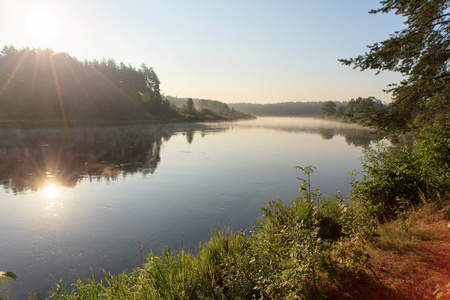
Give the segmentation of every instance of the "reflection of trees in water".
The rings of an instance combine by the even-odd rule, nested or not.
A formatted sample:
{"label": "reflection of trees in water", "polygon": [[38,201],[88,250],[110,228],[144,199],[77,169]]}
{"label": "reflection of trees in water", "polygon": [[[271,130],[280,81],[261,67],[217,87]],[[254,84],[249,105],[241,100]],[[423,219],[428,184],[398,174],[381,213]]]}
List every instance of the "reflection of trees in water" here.
{"label": "reflection of trees in water", "polygon": [[346,141],[348,145],[367,147],[371,144],[370,143],[375,141],[377,136],[373,133],[366,130],[362,130],[354,129],[352,130],[348,130],[344,135]]}
{"label": "reflection of trees in water", "polygon": [[376,135],[367,129],[365,128],[348,128],[332,128],[334,129],[326,128],[320,128],[320,134],[323,139],[330,140],[336,135],[340,136],[344,136],[345,140],[348,145],[352,145],[356,147],[366,147],[370,146],[370,144],[376,140]]}
{"label": "reflection of trees in water", "polygon": [[[90,127],[23,129],[0,129],[0,183],[7,189],[15,193],[27,190],[37,190],[47,183],[55,182],[59,185],[74,186],[82,179],[97,180],[103,178],[107,180],[115,180],[119,177],[139,172],[145,174],[154,173],[160,161],[160,152],[163,141],[169,140],[172,135],[186,129],[179,126],[152,126]],[[204,130],[199,126],[195,126],[196,130]],[[191,125],[191,135],[194,130]]]}
{"label": "reflection of trees in water", "polygon": [[324,139],[329,140],[333,138],[335,134],[333,129],[326,128],[322,128],[321,130],[320,128],[320,136]]}
{"label": "reflection of trees in water", "polygon": [[356,147],[369,147],[370,143],[376,140],[376,135],[367,129],[365,128],[356,128],[358,127],[353,128],[349,127],[350,128],[319,128],[320,134],[324,139],[328,140],[332,139],[335,135],[344,136],[345,140],[348,145],[352,145]]}
{"label": "reflection of trees in water", "polygon": [[[187,143],[192,143],[196,132],[200,133],[202,137],[206,135],[218,133],[231,129],[237,122],[229,126],[223,124],[186,124],[135,126],[57,128],[22,129],[13,128],[7,129],[0,129],[0,183],[7,190],[15,193],[30,190],[36,191],[49,183],[54,183],[65,186],[74,186],[81,180],[115,180],[121,176],[138,173],[147,174],[154,173],[161,159],[160,154],[162,143],[170,139],[173,134],[181,133],[186,137]],[[325,139],[331,139],[337,135],[344,136],[347,144],[357,146],[368,146],[376,137],[366,129],[359,127],[333,125],[336,127],[328,126],[279,127],[275,126],[264,127],[269,129],[292,132],[301,132],[321,135]]]}
{"label": "reflection of trees in water", "polygon": [[[295,124],[296,119],[290,120],[295,123],[287,124],[278,124],[276,123],[270,124],[260,123],[262,124],[249,123],[239,126],[250,128],[263,128],[277,131],[316,134],[320,135],[323,139],[330,140],[336,136],[343,136],[348,144],[357,147],[366,147],[376,140],[376,136],[370,129],[354,124],[349,124],[316,120],[310,123],[301,123],[301,117],[299,122]],[[232,124],[230,127],[237,126]]]}
{"label": "reflection of trees in water", "polygon": [[193,130],[189,130],[184,134],[186,134],[186,138],[188,143],[191,144],[193,141],[195,131]]}

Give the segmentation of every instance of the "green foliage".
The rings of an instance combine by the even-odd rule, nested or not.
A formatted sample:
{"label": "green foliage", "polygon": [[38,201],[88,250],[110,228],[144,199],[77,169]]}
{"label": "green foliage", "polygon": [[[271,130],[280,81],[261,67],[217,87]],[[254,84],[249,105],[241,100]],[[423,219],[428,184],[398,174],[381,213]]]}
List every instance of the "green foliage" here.
{"label": "green foliage", "polygon": [[386,70],[399,72],[407,78],[399,84],[392,84],[389,90],[393,92],[393,101],[389,104],[388,109],[380,111],[371,117],[371,123],[375,124],[381,132],[400,131],[409,130],[419,120],[432,126],[441,113],[448,118],[450,109],[449,101],[450,75],[448,67],[450,52],[448,45],[450,41],[450,16],[448,12],[450,4],[447,0],[383,0],[381,8],[371,11],[371,13],[384,13],[393,12],[404,17],[406,28],[392,34],[389,39],[369,46],[370,51],[353,59],[345,59],[339,60],[346,65],[351,65],[362,70],[371,69],[381,71]]}
{"label": "green foliage", "polygon": [[174,106],[179,107],[179,113],[187,117],[192,121],[207,121],[228,120],[247,119],[251,119],[255,117],[231,108],[226,104],[219,101],[203,99],[181,98],[169,96],[165,96],[166,101],[170,101]]}
{"label": "green foliage", "polygon": [[308,299],[323,299],[327,284],[330,284],[336,274],[344,274],[350,271],[364,259],[364,253],[357,239],[362,236],[358,230],[359,225],[354,227],[354,232],[344,232],[344,228],[349,228],[352,217],[350,214],[352,211],[346,202],[338,195],[328,198],[315,198],[316,202],[311,201],[311,194],[303,192],[289,205],[284,204],[280,201],[271,200],[263,209],[263,216],[258,221],[258,235],[254,237],[253,252],[262,256],[253,260],[254,262],[263,261],[265,265],[258,268],[261,272],[265,266],[267,273],[262,273],[256,281],[260,283],[260,290],[262,294],[271,299],[291,298]]}
{"label": "green foliage", "polygon": [[370,117],[378,111],[385,108],[384,104],[378,99],[374,97],[370,97],[366,98],[359,97],[351,100],[346,107],[345,111],[345,115],[349,118],[354,121],[363,122],[370,119]]}
{"label": "green foliage", "polygon": [[365,151],[365,155],[363,165],[365,172],[363,180],[357,184],[361,194],[370,199],[375,204],[382,204],[382,210],[388,213],[393,213],[400,204],[399,200],[403,200],[418,203],[417,194],[426,188],[426,183],[417,171],[417,161],[412,158],[409,150],[405,147],[388,147],[379,145],[378,151],[369,149]]}
{"label": "green foliage", "polygon": [[[271,103],[266,104],[244,103],[235,103],[229,105],[233,108],[251,114],[259,116],[300,116],[305,117],[322,116],[322,110],[321,112],[322,105],[326,102],[318,102],[313,101],[309,102],[293,102]],[[338,105],[345,105],[345,102],[338,103],[340,102],[332,101]]]}
{"label": "green foliage", "polygon": [[336,117],[341,118],[343,118],[345,115],[346,106],[341,106],[343,105],[339,106],[338,106],[336,110]]}
{"label": "green foliage", "polygon": [[322,114],[326,116],[332,116],[336,114],[336,103],[332,101],[327,101],[323,103],[321,107]]}
{"label": "green foliage", "polygon": [[[0,282],[1,284],[4,280],[6,278],[14,280],[17,280],[18,278],[16,274],[12,272],[8,271],[0,271]],[[1,296],[0,299],[0,300],[4,300]],[[8,296],[7,299],[9,299]]]}
{"label": "green foliage", "polygon": [[198,111],[199,115],[203,116],[206,120],[215,120],[220,119],[220,116],[219,116],[211,110],[207,108],[203,107],[200,107]]}
{"label": "green foliage", "polygon": [[228,105],[219,101],[211,100],[206,100],[202,99],[198,101],[199,108],[200,107],[206,109],[208,109],[219,115],[226,116],[231,115],[232,111]]}
{"label": "green foliage", "polygon": [[424,199],[438,199],[447,193],[450,187],[450,163],[448,154],[450,150],[450,140],[436,138],[414,141],[413,148],[409,149],[405,146],[388,146],[379,144],[377,149],[366,149],[363,161],[364,174],[361,181],[354,182],[352,193],[354,197],[360,198],[377,207],[381,216],[389,216],[411,205],[417,205]]}
{"label": "green foliage", "polygon": [[[263,208],[263,216],[257,220],[257,233],[250,236],[240,256],[234,256],[225,264],[226,280],[233,283],[233,291],[238,292],[231,295],[239,299],[248,299],[252,297],[274,299],[322,299],[327,289],[337,274],[346,274],[366,258],[359,240],[363,237],[364,230],[354,218],[358,215],[363,218],[361,210],[345,201],[338,193],[330,197],[323,197],[317,187],[312,193],[309,188],[310,178],[306,180],[299,178],[303,182],[298,197],[289,205],[279,200],[270,200]],[[316,169],[311,166],[305,167],[293,167],[302,171],[309,175]],[[244,286],[242,278],[246,278]]]}
{"label": "green foliage", "polygon": [[180,113],[193,117],[194,117],[197,115],[197,111],[196,109],[192,98],[188,98],[186,102],[180,109]]}
{"label": "green foliage", "polygon": [[198,112],[201,119],[210,120],[224,120],[243,119],[247,119],[254,117],[231,108],[226,104],[219,101],[213,100],[199,99],[197,102],[199,107]]}
{"label": "green foliage", "polygon": [[12,279],[13,280],[17,280],[17,275],[14,273],[9,271],[5,272],[4,271],[0,271],[0,282],[3,282],[4,280],[4,278]]}
{"label": "green foliage", "polygon": [[291,169],[295,169],[303,171],[307,176],[307,180],[304,179],[300,177],[298,177],[296,178],[302,182],[302,183],[299,189],[299,191],[306,191],[307,189],[309,197],[311,198],[311,183],[310,174],[313,173],[316,168],[317,167],[311,166],[302,167],[300,166],[295,166]]}

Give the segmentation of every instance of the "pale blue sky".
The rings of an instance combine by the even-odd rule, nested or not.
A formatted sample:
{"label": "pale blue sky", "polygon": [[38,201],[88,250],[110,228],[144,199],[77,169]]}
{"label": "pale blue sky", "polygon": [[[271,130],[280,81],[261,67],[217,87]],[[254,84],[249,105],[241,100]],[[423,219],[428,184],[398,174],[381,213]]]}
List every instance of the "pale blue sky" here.
{"label": "pale blue sky", "polygon": [[321,1],[305,0],[189,0],[76,0],[0,0],[0,46],[13,45],[18,48],[29,47],[50,47],[56,52],[66,52],[80,60],[110,58],[138,67],[143,63],[154,68],[161,81],[162,93],[173,96],[214,99],[226,102],[244,102],[267,103],[293,101],[349,100],[361,96],[374,96],[386,102],[391,98],[381,91],[390,83],[397,82],[402,78],[398,74],[384,73],[376,76],[374,71],[361,72],[342,65],[336,60],[356,56],[365,52],[366,46],[388,38],[391,33],[404,27],[401,17],[391,14],[368,15],[369,9],[380,7],[379,0],[325,0]]}

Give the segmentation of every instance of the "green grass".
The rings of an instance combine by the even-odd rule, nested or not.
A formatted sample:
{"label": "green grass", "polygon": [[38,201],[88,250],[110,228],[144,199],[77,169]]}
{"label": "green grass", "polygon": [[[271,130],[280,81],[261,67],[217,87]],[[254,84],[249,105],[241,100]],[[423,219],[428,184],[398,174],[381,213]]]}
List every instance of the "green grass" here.
{"label": "green grass", "polygon": [[[303,194],[289,204],[273,200],[269,201],[263,210],[264,215],[258,219],[256,229],[250,234],[228,230],[214,230],[208,242],[200,245],[195,253],[184,251],[177,252],[167,249],[160,255],[150,254],[142,266],[131,271],[116,275],[104,272],[102,279],[97,279],[94,275],[85,281],[80,279],[71,285],[63,284],[56,286],[50,299],[250,299],[254,298],[275,299],[295,298],[302,299],[321,299],[332,284],[337,273],[346,272],[358,264],[358,256],[363,255],[357,241],[362,231],[349,234],[342,232],[353,212],[347,204],[338,196],[318,198],[316,204]],[[337,227],[330,231],[330,225]]]}
{"label": "green grass", "polygon": [[[375,249],[387,252],[404,252],[410,250],[411,246],[443,233],[415,224],[444,213],[449,208],[429,204],[420,209],[408,212],[404,217],[388,222],[377,227],[376,235],[372,237],[373,229],[368,222],[359,222],[363,217],[370,218],[361,203],[344,201],[339,195],[327,196],[316,196],[314,203],[308,195],[303,193],[290,204],[286,204],[281,201],[270,200],[263,209],[263,215],[258,219],[256,228],[249,235],[227,229],[212,231],[209,242],[199,245],[197,252],[181,251],[177,252],[167,249],[160,255],[150,254],[141,267],[116,275],[104,272],[101,280],[94,275],[87,279],[80,279],[70,285],[64,284],[56,285],[50,299],[323,299],[326,295],[345,289],[354,276],[368,267],[369,253],[374,253]],[[337,227],[330,231],[330,225]]]}
{"label": "green grass", "polygon": [[438,230],[435,228],[429,228],[426,224],[431,222],[436,218],[440,218],[450,207],[445,207],[446,202],[437,201],[425,204],[420,207],[416,206],[413,210],[408,211],[400,216],[400,217],[380,225],[377,231],[377,238],[372,240],[368,246],[385,251],[393,251],[404,252],[410,250],[412,246],[424,241],[430,240],[439,235],[444,235],[447,229],[442,227]]}
{"label": "green grass", "polygon": [[98,281],[94,274],[91,279],[83,280],[79,279],[69,288],[65,285],[55,285],[51,299],[226,299],[220,281],[223,277],[221,263],[226,256],[240,247],[239,241],[244,237],[240,234],[220,231],[216,231],[207,244],[199,246],[199,251],[195,254],[184,251],[176,253],[167,248],[160,257],[152,253],[148,256],[146,263],[128,273],[126,272],[116,275],[104,272],[104,278]]}

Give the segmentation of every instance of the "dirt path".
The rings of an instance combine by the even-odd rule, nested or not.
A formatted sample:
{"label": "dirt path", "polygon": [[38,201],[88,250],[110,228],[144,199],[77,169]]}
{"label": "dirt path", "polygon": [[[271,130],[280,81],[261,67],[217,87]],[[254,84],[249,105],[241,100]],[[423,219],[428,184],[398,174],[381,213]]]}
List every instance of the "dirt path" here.
{"label": "dirt path", "polygon": [[[409,230],[421,233],[420,239],[402,246],[397,249],[375,248],[370,251],[371,256],[369,266],[366,270],[352,280],[350,289],[344,296],[338,298],[347,299],[389,300],[394,299],[437,299],[433,293],[437,284],[445,284],[450,282],[450,231],[449,222],[442,213],[412,222]],[[450,299],[450,295],[439,298],[442,299]]]}

